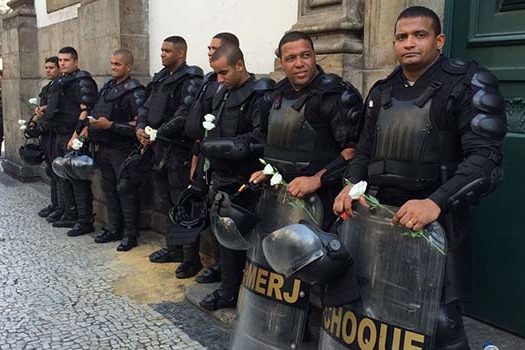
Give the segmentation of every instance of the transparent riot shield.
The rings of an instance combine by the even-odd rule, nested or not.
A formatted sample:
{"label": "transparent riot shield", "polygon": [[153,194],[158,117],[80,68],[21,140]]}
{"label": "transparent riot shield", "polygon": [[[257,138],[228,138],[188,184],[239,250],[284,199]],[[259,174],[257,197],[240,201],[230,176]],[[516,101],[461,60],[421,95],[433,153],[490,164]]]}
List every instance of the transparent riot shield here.
{"label": "transparent riot shield", "polygon": [[298,201],[286,193],[285,188],[281,187],[278,191],[273,188],[265,188],[257,209],[257,215],[260,220],[253,230],[253,246],[247,253],[247,260],[237,306],[238,310],[238,316],[235,329],[232,335],[231,349],[238,350],[256,350],[299,349],[303,334],[309,301],[309,286],[298,279],[288,278],[272,270],[264,257],[262,242],[265,236],[282,227],[296,223],[303,219],[316,223],[321,222],[323,213],[320,198],[315,195],[302,201]]}
{"label": "transparent riot shield", "polygon": [[[432,349],[442,289],[442,284],[445,268],[446,236],[441,226],[434,221],[423,230],[423,237],[414,237],[409,235],[406,228],[391,225],[392,214],[384,209],[376,209],[373,213],[367,211],[345,221],[340,231],[340,238],[349,250],[355,262],[361,298],[357,303],[336,307],[323,308],[323,319],[318,349],[327,350],[352,349],[413,349]],[[397,208],[389,207],[394,213]]]}

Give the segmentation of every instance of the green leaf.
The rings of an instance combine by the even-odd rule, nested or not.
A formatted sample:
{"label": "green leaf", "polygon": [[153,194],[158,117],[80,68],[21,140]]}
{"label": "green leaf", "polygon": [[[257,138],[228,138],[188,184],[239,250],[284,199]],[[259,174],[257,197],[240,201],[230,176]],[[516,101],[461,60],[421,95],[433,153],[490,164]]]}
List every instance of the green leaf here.
{"label": "green leaf", "polygon": [[207,172],[209,170],[210,166],[210,162],[208,158],[205,158],[205,159],[203,167],[204,172]]}

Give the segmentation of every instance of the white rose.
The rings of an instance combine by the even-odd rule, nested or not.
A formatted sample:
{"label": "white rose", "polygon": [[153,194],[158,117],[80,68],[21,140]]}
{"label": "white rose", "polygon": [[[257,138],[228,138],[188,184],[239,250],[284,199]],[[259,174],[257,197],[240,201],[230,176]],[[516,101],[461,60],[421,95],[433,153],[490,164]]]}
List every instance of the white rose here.
{"label": "white rose", "polygon": [[352,186],[349,192],[349,195],[353,201],[354,200],[361,198],[360,197],[364,195],[367,188],[367,182],[365,181],[361,181]]}
{"label": "white rose", "polygon": [[215,121],[216,117],[212,114],[206,114],[204,117],[205,121],[211,123],[213,123]]}
{"label": "white rose", "polygon": [[73,142],[72,147],[74,150],[78,150],[83,147],[83,142],[77,139],[76,138]]}
{"label": "white rose", "polygon": [[26,125],[27,123],[27,121],[25,120],[20,119],[19,121],[18,119],[18,124],[21,125]]}
{"label": "white rose", "polygon": [[274,175],[275,173],[275,171],[272,165],[268,164],[264,167],[263,172],[263,174],[268,175]]}
{"label": "white rose", "polygon": [[145,130],[144,130],[146,134],[147,135],[149,136],[151,141],[155,141],[157,133],[157,130],[150,127],[151,126],[146,126]]}
{"label": "white rose", "polygon": [[39,105],[39,98],[34,97],[32,98],[31,98],[28,100],[29,104],[35,105]]}
{"label": "white rose", "polygon": [[203,122],[202,123],[203,127],[208,131],[210,131],[215,128],[215,124],[211,122],[205,121]]}
{"label": "white rose", "polygon": [[22,130],[26,130],[27,128],[27,126],[25,125],[21,125],[20,128]]}
{"label": "white rose", "polygon": [[262,163],[264,165],[268,164],[267,163],[263,158],[259,158],[260,163]]}
{"label": "white rose", "polygon": [[277,171],[272,177],[270,180],[270,185],[272,186],[276,185],[281,184],[281,183],[283,179],[281,175]]}

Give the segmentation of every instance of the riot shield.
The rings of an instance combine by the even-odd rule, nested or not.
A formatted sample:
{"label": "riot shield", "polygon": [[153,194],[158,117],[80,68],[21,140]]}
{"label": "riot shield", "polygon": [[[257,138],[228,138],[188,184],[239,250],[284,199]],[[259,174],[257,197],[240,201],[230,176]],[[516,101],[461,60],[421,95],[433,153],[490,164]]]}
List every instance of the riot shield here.
{"label": "riot shield", "polygon": [[[413,237],[409,235],[406,228],[391,225],[392,213],[380,208],[372,211],[361,212],[357,216],[345,221],[340,230],[340,237],[354,258],[361,299],[355,303],[336,307],[327,307],[323,309],[323,319],[318,349],[329,350],[356,349],[432,349],[442,289],[442,284],[445,268],[446,236],[441,226],[435,222],[424,228],[423,237]],[[397,208],[389,207],[394,213]]]}
{"label": "riot shield", "polygon": [[231,349],[238,350],[260,350],[299,349],[303,334],[309,300],[309,286],[298,279],[292,278],[287,278],[271,269],[264,256],[262,245],[262,241],[267,235],[280,228],[298,222],[303,219],[313,223],[322,221],[322,206],[320,198],[314,195],[303,201],[299,201],[287,194],[284,186],[277,189],[268,187],[264,189],[257,210],[259,221],[253,231],[253,246],[247,253],[247,260],[237,306],[238,310],[238,316],[235,329],[232,335]]}

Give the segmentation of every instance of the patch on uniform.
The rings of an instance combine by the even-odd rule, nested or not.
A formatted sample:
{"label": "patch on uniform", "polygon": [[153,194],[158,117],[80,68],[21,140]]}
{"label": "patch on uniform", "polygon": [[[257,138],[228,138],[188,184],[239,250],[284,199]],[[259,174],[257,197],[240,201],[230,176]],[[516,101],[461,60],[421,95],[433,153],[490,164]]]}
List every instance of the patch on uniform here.
{"label": "patch on uniform", "polygon": [[373,108],[374,105],[373,100],[369,100],[368,108],[369,106],[369,108]]}

